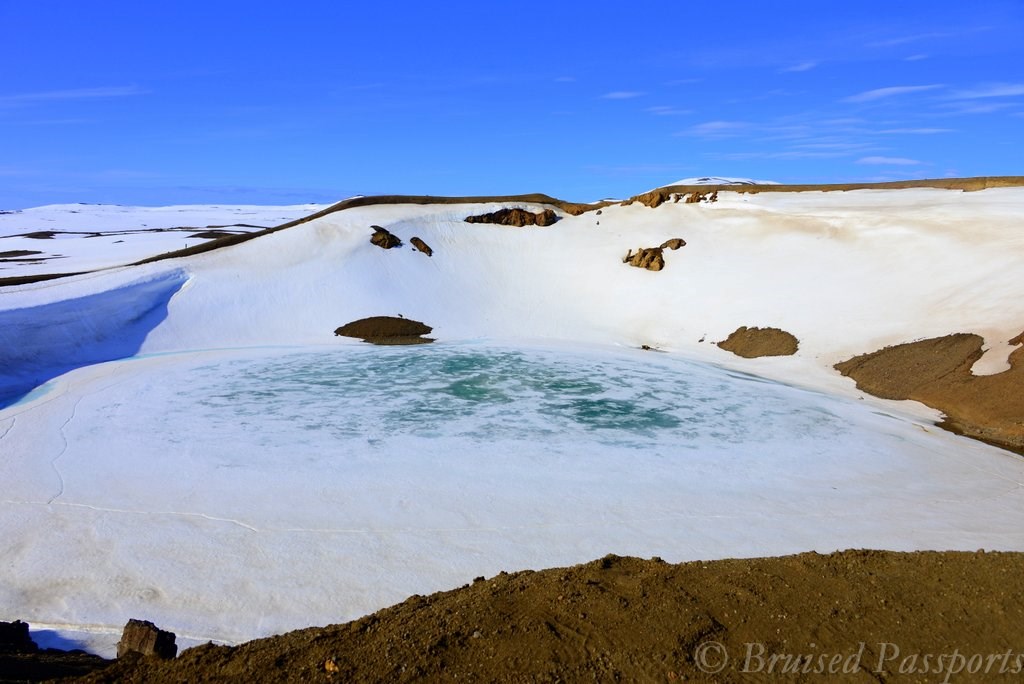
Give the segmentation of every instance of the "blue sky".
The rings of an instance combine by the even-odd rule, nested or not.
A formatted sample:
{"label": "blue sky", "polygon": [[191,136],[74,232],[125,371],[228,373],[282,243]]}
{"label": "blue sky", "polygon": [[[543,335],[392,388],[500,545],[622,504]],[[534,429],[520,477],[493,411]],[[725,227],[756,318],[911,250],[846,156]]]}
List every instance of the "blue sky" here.
{"label": "blue sky", "polygon": [[755,2],[704,3],[648,2],[376,3],[93,0],[0,0],[0,209],[68,202],[108,202],[125,204],[329,202],[352,194],[406,193],[447,195],[540,192],[580,201],[629,195],[688,176],[732,175],[791,182],[842,182],[927,177],[1024,174],[1024,1]]}

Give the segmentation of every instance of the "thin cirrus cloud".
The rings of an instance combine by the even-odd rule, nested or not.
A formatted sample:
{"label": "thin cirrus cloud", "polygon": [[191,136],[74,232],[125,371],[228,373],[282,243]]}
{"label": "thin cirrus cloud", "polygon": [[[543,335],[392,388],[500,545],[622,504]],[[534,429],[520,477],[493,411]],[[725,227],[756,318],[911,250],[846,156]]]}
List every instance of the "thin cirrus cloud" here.
{"label": "thin cirrus cloud", "polygon": [[749,128],[749,123],[740,121],[720,121],[711,121],[698,124],[676,134],[678,136],[688,136],[712,138],[732,137],[740,134]]}
{"label": "thin cirrus cloud", "polygon": [[844,98],[843,102],[858,103],[869,102],[891,97],[907,94],[930,91],[945,87],[944,84],[930,84],[928,85],[900,86],[885,87],[866,91]]}
{"label": "thin cirrus cloud", "polygon": [[798,64],[787,67],[780,70],[783,73],[795,73],[808,71],[818,66],[818,62],[814,61],[806,61]]}
{"label": "thin cirrus cloud", "polygon": [[631,99],[643,96],[646,93],[637,91],[612,91],[602,95],[600,99],[615,100]]}
{"label": "thin cirrus cloud", "polygon": [[693,113],[693,110],[689,109],[683,109],[670,106],[654,106],[646,109],[647,112],[658,116],[664,116],[685,115]]}
{"label": "thin cirrus cloud", "polygon": [[45,102],[124,97],[144,94],[149,92],[134,85],[132,86],[100,87],[61,90],[41,91],[8,95],[0,95],[0,106],[6,106],[27,105]]}
{"label": "thin cirrus cloud", "polygon": [[883,165],[906,166],[920,165],[922,161],[900,157],[873,156],[859,158],[855,163],[867,165]]}
{"label": "thin cirrus cloud", "polygon": [[951,99],[980,99],[1006,97],[1012,97],[1024,95],[1024,84],[993,83],[995,84],[986,84],[970,90],[965,90],[955,91],[950,95]]}
{"label": "thin cirrus cloud", "polygon": [[918,135],[929,135],[953,132],[955,129],[945,128],[893,128],[876,131],[880,134],[895,134]]}

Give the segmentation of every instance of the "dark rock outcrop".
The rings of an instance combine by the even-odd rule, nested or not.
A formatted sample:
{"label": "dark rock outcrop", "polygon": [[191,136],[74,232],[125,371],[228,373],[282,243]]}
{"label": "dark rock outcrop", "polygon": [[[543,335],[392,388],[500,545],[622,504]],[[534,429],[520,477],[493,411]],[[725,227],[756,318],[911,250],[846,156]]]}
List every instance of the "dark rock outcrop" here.
{"label": "dark rock outcrop", "polygon": [[13,622],[0,622],[0,682],[31,682],[70,678],[76,682],[93,672],[106,668],[113,662],[80,650],[65,651],[56,649],[40,649],[31,637],[28,624],[20,621]]}
{"label": "dark rock outcrop", "polygon": [[763,328],[742,326],[730,334],[726,340],[719,342],[717,346],[745,358],[755,358],[769,356],[789,356],[795,354],[798,349],[799,343],[798,339],[790,333],[777,328]]}
{"label": "dark rock outcrop", "polygon": [[0,622],[0,652],[15,653],[34,653],[39,649],[30,636],[29,631],[29,625],[19,620],[12,622]]}
{"label": "dark rock outcrop", "polygon": [[685,203],[689,204],[694,203],[713,203],[718,201],[718,190],[715,190],[709,193],[707,192],[692,192],[686,196]]}
{"label": "dark rock outcrop", "polygon": [[660,249],[665,249],[676,250],[686,245],[686,241],[681,238],[674,238],[668,240],[664,242],[660,245]]}
{"label": "dark rock outcrop", "polygon": [[370,242],[375,245],[384,249],[389,249],[402,246],[402,242],[399,238],[384,228],[380,226],[373,225],[374,233],[371,237]]}
{"label": "dark rock outcrop", "polygon": [[412,237],[410,241],[414,248],[420,252],[425,253],[428,257],[433,255],[433,251],[421,238],[417,237]]}
{"label": "dark rock outcrop", "polygon": [[421,344],[434,341],[433,339],[422,337],[432,331],[432,327],[421,322],[400,317],[380,316],[375,316],[354,321],[335,329],[335,335],[357,338],[370,343],[384,345]]}
{"label": "dark rock outcrop", "polygon": [[662,248],[640,248],[635,254],[631,249],[623,259],[623,263],[625,263],[638,268],[642,268],[653,271],[659,271],[663,269],[665,265]]}
{"label": "dark rock outcrop", "polygon": [[520,227],[536,225],[543,227],[552,225],[560,219],[552,209],[546,209],[536,214],[520,208],[507,208],[485,214],[466,217],[465,221],[469,223],[485,223]]}
{"label": "dark rock outcrop", "polygon": [[176,637],[174,633],[160,629],[151,622],[134,619],[130,619],[124,628],[121,639],[118,643],[117,657],[121,658],[133,652],[145,656],[154,656],[161,659],[173,659],[177,653]]}

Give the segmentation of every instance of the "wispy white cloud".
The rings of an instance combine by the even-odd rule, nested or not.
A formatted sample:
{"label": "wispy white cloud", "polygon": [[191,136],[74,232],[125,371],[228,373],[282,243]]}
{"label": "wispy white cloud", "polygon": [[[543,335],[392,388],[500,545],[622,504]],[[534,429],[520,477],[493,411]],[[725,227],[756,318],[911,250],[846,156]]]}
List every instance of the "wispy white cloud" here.
{"label": "wispy white cloud", "polygon": [[561,76],[554,79],[555,82],[562,83],[568,83],[575,82],[576,78],[569,76]]}
{"label": "wispy white cloud", "polygon": [[149,92],[134,85],[132,86],[101,87],[61,90],[41,91],[6,95],[0,95],[0,106],[31,104],[43,102],[125,97],[145,94]]}
{"label": "wispy white cloud", "polygon": [[923,164],[921,161],[902,157],[869,156],[858,159],[855,163],[869,165],[889,165],[910,166]]}
{"label": "wispy white cloud", "polygon": [[919,53],[921,54],[915,54],[904,58],[904,61],[919,61],[924,60],[929,58],[928,54]]}
{"label": "wispy white cloud", "polygon": [[957,32],[929,32],[895,37],[893,38],[868,43],[866,47],[893,47],[928,40],[940,39],[958,36]]}
{"label": "wispy white cloud", "polygon": [[686,115],[693,113],[693,110],[687,109],[683,109],[670,106],[654,106],[646,109],[647,112],[655,115],[662,116]]}
{"label": "wispy white cloud", "polygon": [[843,102],[860,103],[867,102],[900,95],[935,90],[945,86],[942,84],[928,84],[930,85],[897,86],[880,88],[866,91],[844,98]]}
{"label": "wispy white cloud", "polygon": [[646,94],[646,93],[638,91],[612,91],[602,95],[601,99],[617,100],[630,99],[640,97]]}
{"label": "wispy white cloud", "polygon": [[834,159],[849,156],[847,152],[828,151],[788,150],[778,151],[739,152],[711,155],[715,158],[733,161],[740,161],[754,159]]}
{"label": "wispy white cloud", "polygon": [[781,69],[780,72],[785,73],[803,72],[808,71],[817,67],[819,63],[816,61],[807,61]]}
{"label": "wispy white cloud", "polygon": [[980,101],[968,100],[952,101],[940,105],[945,109],[947,114],[953,115],[976,114],[986,114],[995,112],[1017,106],[1015,102],[984,100]]}
{"label": "wispy white cloud", "polygon": [[978,99],[1008,97],[1012,97],[1024,95],[1024,84],[992,83],[994,84],[985,84],[970,90],[964,90],[954,91],[950,96],[951,99]]}
{"label": "wispy white cloud", "polygon": [[880,134],[895,134],[918,135],[929,135],[953,132],[955,129],[943,128],[893,128],[875,131]]}
{"label": "wispy white cloud", "polygon": [[715,138],[730,137],[737,135],[750,128],[750,123],[741,121],[726,121],[720,120],[706,122],[693,126],[685,131],[681,131],[675,135],[680,136],[689,136]]}

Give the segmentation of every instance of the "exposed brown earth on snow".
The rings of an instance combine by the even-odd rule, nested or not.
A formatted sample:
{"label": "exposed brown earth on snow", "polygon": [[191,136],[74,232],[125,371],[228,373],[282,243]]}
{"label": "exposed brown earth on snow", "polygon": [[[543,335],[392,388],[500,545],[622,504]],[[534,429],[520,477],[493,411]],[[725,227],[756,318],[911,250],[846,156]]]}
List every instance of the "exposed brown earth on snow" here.
{"label": "exposed brown earth on snow", "polygon": [[433,255],[433,251],[421,238],[413,236],[410,241],[413,246],[416,250],[425,254],[429,257]]}
{"label": "exposed brown earth on snow", "polygon": [[[842,374],[855,380],[859,389],[885,399],[913,399],[943,412],[947,417],[941,426],[1024,454],[1024,347],[1018,347],[1009,356],[1010,369],[993,375],[975,376],[970,369],[982,355],[983,338],[977,335],[961,333],[892,346],[853,358],[835,365]],[[1024,345],[1024,333],[1011,340],[1011,344]]]}
{"label": "exposed brown earth on snow", "polygon": [[514,682],[638,681],[642,682],[721,681],[943,681],[944,675],[921,671],[927,653],[933,669],[940,655],[948,668],[959,667],[952,680],[1019,681],[1024,651],[1024,553],[992,553],[847,551],[828,555],[807,554],[778,558],[668,564],[661,561],[610,556],[584,565],[479,578],[462,589],[416,597],[348,624],[306,629],[233,647],[207,645],[189,649],[173,660],[139,659],[120,661],[81,680],[85,682],[404,682],[427,681]]}
{"label": "exposed brown earth on snow", "polygon": [[522,227],[535,225],[544,227],[552,225],[560,219],[550,208],[535,213],[519,208],[505,208],[493,212],[475,216],[469,216],[464,219],[466,223],[483,223]]}
{"label": "exposed brown earth on snow", "polygon": [[728,336],[726,340],[719,342],[716,346],[745,358],[754,358],[770,356],[790,356],[797,352],[799,344],[798,339],[790,333],[778,328],[769,327],[765,328],[742,326]]}
{"label": "exposed brown earth on snow", "polygon": [[375,316],[354,321],[335,329],[335,335],[357,338],[370,343],[384,345],[419,344],[433,342],[433,339],[422,337],[432,332],[432,327],[421,322],[400,317],[380,316]]}

